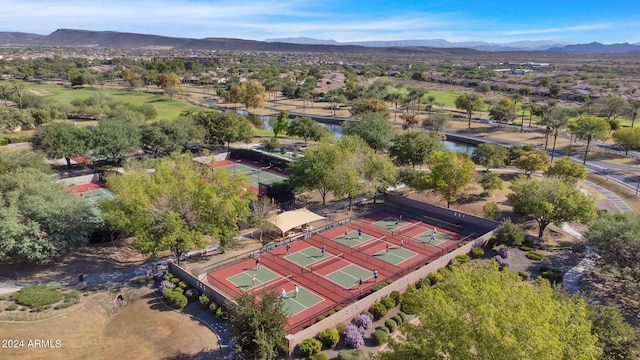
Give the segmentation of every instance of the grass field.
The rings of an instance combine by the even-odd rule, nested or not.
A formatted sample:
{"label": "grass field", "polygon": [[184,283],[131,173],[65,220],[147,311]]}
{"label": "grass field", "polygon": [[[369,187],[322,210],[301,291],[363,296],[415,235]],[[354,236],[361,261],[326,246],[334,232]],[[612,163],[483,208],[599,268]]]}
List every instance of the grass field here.
{"label": "grass field", "polygon": [[177,118],[182,111],[191,109],[198,110],[203,109],[176,99],[171,99],[167,96],[145,93],[106,89],[102,89],[98,86],[91,88],[72,89],[66,88],[58,84],[37,84],[22,82],[26,90],[33,89],[34,93],[39,94],[46,98],[52,98],[57,105],[69,106],[72,100],[77,99],[85,99],[100,93],[108,93],[111,99],[116,101],[130,103],[138,105],[146,104],[150,104],[154,106],[159,114],[155,120],[172,120]]}
{"label": "grass field", "polygon": [[[0,355],[6,359],[102,359],[125,358],[148,359],[181,358],[214,358],[214,356],[206,357],[198,357],[218,349],[218,338],[209,328],[183,314],[168,309],[148,288],[127,291],[124,298],[129,299],[129,304],[114,313],[106,307],[117,294],[107,292],[94,295],[84,300],[83,304],[70,308],[66,315],[36,322],[0,322],[0,334],[4,334],[3,339],[24,340],[24,346],[16,349],[0,349]],[[27,348],[28,340],[60,340],[58,348]]]}

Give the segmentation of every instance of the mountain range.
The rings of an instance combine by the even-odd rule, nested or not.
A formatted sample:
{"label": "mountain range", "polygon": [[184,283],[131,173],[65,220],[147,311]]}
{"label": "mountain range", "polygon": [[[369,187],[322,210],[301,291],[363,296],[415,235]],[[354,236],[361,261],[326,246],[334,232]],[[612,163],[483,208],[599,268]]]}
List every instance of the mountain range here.
{"label": "mountain range", "polygon": [[551,41],[523,41],[507,43],[469,42],[449,42],[443,39],[425,40],[374,41],[356,42],[339,42],[332,40],[321,40],[309,38],[284,38],[261,41],[225,38],[208,38],[198,39],[162,36],[157,35],[107,31],[96,31],[65,29],[59,29],[48,35],[44,35],[16,32],[0,32],[0,46],[49,46],[72,47],[94,47],[128,49],[137,49],[150,48],[174,50],[241,51],[331,53],[370,53],[444,55],[474,55],[480,51],[487,52],[527,51],[575,54],[640,54],[640,43],[634,44],[624,43],[607,45],[598,43],[582,44],[574,44]]}

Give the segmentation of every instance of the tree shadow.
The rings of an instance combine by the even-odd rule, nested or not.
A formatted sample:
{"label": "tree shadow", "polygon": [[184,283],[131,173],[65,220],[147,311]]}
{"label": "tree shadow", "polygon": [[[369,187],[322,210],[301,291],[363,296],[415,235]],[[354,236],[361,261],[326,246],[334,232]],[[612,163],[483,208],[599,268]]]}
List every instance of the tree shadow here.
{"label": "tree shadow", "polygon": [[231,357],[225,353],[223,349],[210,350],[204,350],[200,352],[193,354],[180,353],[176,355],[161,358],[164,360],[195,360],[222,359],[220,360],[227,359],[231,359]]}

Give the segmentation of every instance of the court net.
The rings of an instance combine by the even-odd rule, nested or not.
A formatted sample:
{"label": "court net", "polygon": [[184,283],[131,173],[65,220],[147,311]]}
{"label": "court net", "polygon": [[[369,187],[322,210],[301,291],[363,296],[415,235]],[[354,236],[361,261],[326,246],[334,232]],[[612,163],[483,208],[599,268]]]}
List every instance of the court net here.
{"label": "court net", "polygon": [[410,224],[395,231],[401,234],[403,233],[407,233],[410,230],[418,227],[421,226],[422,222],[420,221],[418,221],[418,222]]}
{"label": "court net", "polygon": [[341,260],[344,259],[344,254],[343,253],[336,255],[332,255],[326,258],[313,263],[310,267],[310,270],[314,271],[329,265],[333,263]]}
{"label": "court net", "polygon": [[358,245],[358,250],[361,251],[371,248],[382,243],[386,241],[386,236],[381,236],[383,237],[372,239],[359,246]]}
{"label": "court net", "polygon": [[278,290],[277,288],[291,282],[293,275],[287,275],[289,276],[281,277],[277,278],[266,282],[254,287],[251,289],[253,293],[258,293],[273,290]]}

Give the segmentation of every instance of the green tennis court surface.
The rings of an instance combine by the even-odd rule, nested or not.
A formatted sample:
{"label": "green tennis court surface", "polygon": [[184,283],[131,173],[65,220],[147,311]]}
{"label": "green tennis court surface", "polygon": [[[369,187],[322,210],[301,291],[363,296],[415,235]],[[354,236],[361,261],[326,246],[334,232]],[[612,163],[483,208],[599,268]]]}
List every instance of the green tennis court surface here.
{"label": "green tennis court surface", "polygon": [[354,264],[350,264],[342,268],[326,275],[324,277],[329,279],[345,288],[350,288],[359,283],[361,277],[364,281],[368,278],[373,276],[372,272]]}
{"label": "green tennis court surface", "polygon": [[314,246],[310,246],[289,255],[285,256],[286,259],[295,263],[303,267],[307,267],[307,266],[325,258],[328,258],[333,256],[332,254],[325,252],[324,256],[320,249]]}
{"label": "green tennis court surface", "polygon": [[82,197],[87,200],[93,203],[97,203],[99,199],[110,199],[115,197],[115,196],[110,190],[106,189],[99,189],[97,190],[89,191],[82,193],[81,194]]}
{"label": "green tennis court surface", "polygon": [[401,228],[409,224],[410,223],[405,221],[401,221],[397,218],[393,217],[388,217],[386,218],[378,221],[374,223],[373,224],[373,225],[388,231],[393,231]]}
{"label": "green tennis court surface", "polygon": [[389,251],[383,250],[373,255],[373,256],[377,258],[393,265],[397,265],[419,254],[409,250],[405,249],[398,246],[391,246]]}
{"label": "green tennis court surface", "polygon": [[429,230],[412,237],[416,240],[430,245],[436,246],[452,238],[452,236],[439,232],[435,231],[435,237],[431,237],[435,230]]}
{"label": "green tennis court surface", "polygon": [[307,309],[325,300],[323,298],[309,291],[302,287],[299,287],[299,291],[296,297],[294,291],[288,292],[286,296],[282,301],[284,301],[283,308],[288,316],[292,316]]}
{"label": "green tennis court surface", "polygon": [[265,169],[257,168],[242,164],[236,163],[237,164],[228,165],[221,168],[230,170],[234,175],[241,173],[248,177],[254,185],[258,186],[259,183],[270,185],[277,182],[280,182],[288,178],[283,176],[274,174]]}
{"label": "green tennis court surface", "polygon": [[[270,282],[277,279],[282,277],[276,273],[262,266],[258,269],[254,269],[248,270],[236,275],[227,278],[227,280],[242,289],[247,290],[253,287],[258,288],[263,284]],[[255,285],[252,284],[253,274],[255,274],[256,281],[255,279]]]}
{"label": "green tennis court surface", "polygon": [[350,247],[354,247],[370,240],[372,237],[363,232],[360,238],[357,231],[349,231],[345,237],[345,235],[341,235],[332,239],[334,241],[346,246]]}

